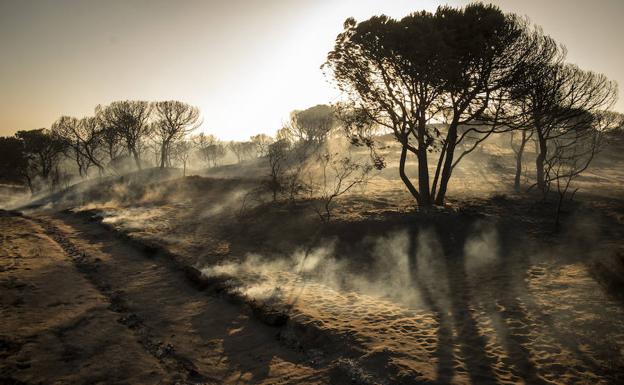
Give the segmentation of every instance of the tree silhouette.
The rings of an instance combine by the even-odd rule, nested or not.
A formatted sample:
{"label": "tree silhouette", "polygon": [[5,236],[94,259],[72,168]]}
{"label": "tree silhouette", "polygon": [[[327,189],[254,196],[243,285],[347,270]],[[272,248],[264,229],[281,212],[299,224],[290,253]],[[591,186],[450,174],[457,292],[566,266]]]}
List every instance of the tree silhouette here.
{"label": "tree silhouette", "polygon": [[330,221],[333,207],[335,200],[341,196],[347,193],[356,186],[363,184],[369,179],[373,167],[371,164],[358,162],[351,154],[333,153],[329,151],[325,151],[318,155],[318,162],[320,166],[321,174],[321,178],[318,188],[318,196],[321,203],[320,207],[315,207],[316,212],[322,222],[326,223]]}
{"label": "tree silhouette", "polygon": [[146,101],[116,101],[105,107],[99,106],[96,107],[96,113],[106,127],[115,130],[122,140],[129,154],[134,158],[137,168],[141,169],[140,154],[141,141],[145,139],[151,132],[151,128],[149,124],[149,120],[152,109],[150,103]]}
{"label": "tree silhouette", "polygon": [[[329,54],[324,67],[331,69],[340,89],[348,95],[355,108],[363,111],[376,123],[391,130],[401,146],[399,173],[402,180],[420,206],[427,207],[434,203],[443,204],[451,174],[458,161],[454,159],[456,146],[468,136],[458,132],[459,127],[481,119],[493,100],[502,100],[505,93],[529,71],[550,59],[547,52],[542,52],[539,42],[545,38],[536,31],[531,31],[525,22],[514,15],[503,14],[497,7],[473,4],[461,9],[440,6],[434,14],[424,11],[396,20],[386,16],[376,16],[358,24],[354,19],[346,19],[343,32],[338,35],[334,49]],[[416,156],[418,163],[418,187],[414,186],[404,169],[408,152]],[[439,152],[434,181],[430,182],[428,163],[428,153]],[[448,123],[445,131],[430,123],[436,120],[443,120]]]}
{"label": "tree silhouette", "polygon": [[258,134],[250,137],[250,141],[254,144],[256,148],[256,152],[258,157],[263,157],[268,155],[269,144],[273,143],[273,139],[271,136],[264,134]]}
{"label": "tree silhouette", "polygon": [[268,147],[267,159],[269,164],[269,178],[266,184],[272,194],[273,202],[277,201],[278,194],[284,191],[286,187],[286,174],[288,153],[290,150],[290,143],[285,139],[281,139],[271,143]]}
{"label": "tree silhouette", "polygon": [[52,124],[51,132],[64,140],[73,153],[73,155],[78,167],[80,176],[85,176],[90,166],[94,164],[99,170],[101,174],[104,170],[101,147],[102,143],[102,132],[99,119],[92,117],[86,117],[80,120],[69,116],[62,116]]}
{"label": "tree silhouette", "polygon": [[210,166],[215,168],[218,164],[219,160],[226,156],[226,146],[213,135],[206,135],[203,133],[200,134],[192,138],[200,158]]}
{"label": "tree silhouette", "polygon": [[175,142],[170,150],[174,158],[182,164],[183,168],[183,176],[186,176],[186,172],[188,163],[196,144],[192,141],[183,139]]}
{"label": "tree silhouette", "polygon": [[25,176],[32,191],[34,190],[33,179],[38,176],[46,182],[50,180],[52,173],[56,170],[61,157],[66,148],[66,144],[64,140],[52,134],[47,130],[42,128],[28,131],[18,131],[15,136],[23,143],[23,155],[27,162],[24,176]]}
{"label": "tree silhouette", "polygon": [[322,144],[336,124],[335,114],[333,108],[327,105],[316,105],[305,110],[299,111],[292,111],[289,124],[285,126],[291,142],[301,142],[307,144]]}
{"label": "tree silhouette", "polygon": [[16,137],[0,137],[0,181],[12,183],[26,183],[33,193],[33,188],[29,173],[28,172],[28,159],[26,155],[23,141]]}
{"label": "tree silhouette", "polygon": [[201,125],[200,119],[199,108],[177,101],[162,101],[153,103],[153,107],[156,120],[154,124],[153,132],[159,140],[161,145],[161,151],[160,168],[164,168],[167,163],[172,144],[182,139],[191,132]]}
{"label": "tree silhouette", "polygon": [[237,162],[239,163],[246,159],[248,159],[252,154],[255,148],[255,144],[251,142],[243,142],[231,141],[227,146],[237,158]]}
{"label": "tree silhouette", "polygon": [[583,70],[574,65],[557,62],[531,74],[523,79],[523,86],[527,91],[525,97],[521,100],[527,113],[527,118],[534,131],[534,135],[538,146],[538,154],[536,158],[536,176],[538,188],[543,192],[547,192],[547,177],[545,171],[545,165],[549,158],[549,147],[557,140],[571,137],[576,138],[593,135],[592,124],[595,114],[603,110],[610,108],[617,98],[617,85],[603,75]]}
{"label": "tree silhouette", "polygon": [[523,156],[525,151],[526,145],[530,140],[532,138],[533,132],[532,130],[521,130],[519,143],[517,144],[515,139],[516,137],[516,132],[512,131],[510,137],[510,145],[514,154],[516,159],[514,182],[514,187],[515,191],[519,192],[520,190],[522,170],[523,160]]}

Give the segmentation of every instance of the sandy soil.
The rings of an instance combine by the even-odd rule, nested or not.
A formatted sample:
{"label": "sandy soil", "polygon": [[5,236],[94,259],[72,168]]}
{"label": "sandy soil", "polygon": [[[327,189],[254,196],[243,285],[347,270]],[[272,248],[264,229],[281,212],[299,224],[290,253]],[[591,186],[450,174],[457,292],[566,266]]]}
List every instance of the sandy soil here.
{"label": "sandy soil", "polygon": [[[252,213],[249,221],[228,223],[220,210],[213,210],[207,201],[104,208],[89,211],[110,228],[147,244],[157,244],[181,256],[184,261],[203,267],[206,276],[232,280],[230,289],[254,303],[286,311],[292,323],[280,332],[282,338],[333,361],[338,354],[349,362],[348,372],[361,383],[546,384],[617,384],[624,380],[624,308],[603,289],[590,274],[587,261],[621,246],[622,224],[601,221],[586,214],[585,222],[575,221],[557,237],[552,234],[548,215],[539,216],[543,206],[518,206],[521,202],[503,201],[497,207],[474,201],[481,227],[475,229],[472,215],[440,214],[441,224],[428,226],[403,214],[395,214],[399,223],[377,218],[360,224],[346,208],[340,209],[346,221],[324,228],[325,236],[336,236],[351,247],[332,247],[312,232],[312,223],[290,211],[287,219],[279,207]],[[305,257],[315,261],[312,268],[302,268],[302,252],[272,242],[284,238],[313,245]],[[417,274],[412,277],[407,273],[409,256],[414,254]],[[378,201],[368,202],[369,212],[385,212]],[[506,215],[507,224],[492,219]],[[388,265],[374,265],[374,261],[388,260]],[[380,277],[369,271],[388,271]],[[469,211],[470,204],[464,201],[463,208]]]}
{"label": "sandy soil", "polygon": [[[624,306],[616,291],[624,287],[624,213],[622,160],[602,159],[603,165],[579,179],[581,204],[566,204],[561,231],[553,233],[552,204],[510,192],[510,154],[493,149],[482,160],[478,156],[455,174],[447,208],[427,214],[418,213],[390,167],[367,186],[367,196],[356,193],[339,200],[331,223],[322,226],[312,208],[316,201],[306,199],[294,204],[263,203],[253,192],[258,179],[186,177],[154,170],[96,184],[88,183],[39,201],[33,210],[25,210],[32,219],[4,216],[3,260],[3,310],[2,349],[4,378],[27,383],[63,381],[91,383],[108,381],[88,376],[114,371],[118,382],[249,383],[472,384],[624,384]],[[192,286],[179,269],[180,265],[201,269],[207,282],[218,282],[220,298]],[[72,340],[58,338],[57,317],[88,318],[69,328]],[[38,300],[66,303],[70,310],[62,312],[38,304]],[[238,167],[227,167],[214,175],[232,175]],[[109,342],[121,349],[108,360]],[[149,258],[135,246],[139,244],[152,251]]]}
{"label": "sandy soil", "polygon": [[132,247],[125,245],[97,225],[78,222],[65,223],[49,218],[30,219],[13,216],[0,217],[2,306],[0,329],[2,363],[0,367],[0,383],[23,384],[39,383],[106,384],[215,383],[312,384],[329,382],[326,368],[313,366],[308,357],[282,345],[275,338],[276,331],[252,318],[239,307],[207,295],[189,284],[182,275],[165,261],[155,257],[149,259]]}
{"label": "sandy soil", "polygon": [[606,297],[582,264],[559,266],[543,263],[530,266],[524,279],[528,291],[523,293],[486,284],[487,289],[467,282],[458,271],[447,273],[448,282],[432,282],[423,278],[413,290],[422,304],[406,306],[394,301],[355,292],[344,292],[283,272],[262,277],[237,275],[243,282],[242,290],[252,298],[290,304],[289,315],[299,323],[333,337],[322,344],[325,349],[337,349],[331,339],[348,341],[349,346],[361,350],[357,362],[377,379],[389,378],[393,381],[434,383],[475,384],[615,384],[623,380],[624,358],[624,326],[621,322],[624,312],[620,305]]}

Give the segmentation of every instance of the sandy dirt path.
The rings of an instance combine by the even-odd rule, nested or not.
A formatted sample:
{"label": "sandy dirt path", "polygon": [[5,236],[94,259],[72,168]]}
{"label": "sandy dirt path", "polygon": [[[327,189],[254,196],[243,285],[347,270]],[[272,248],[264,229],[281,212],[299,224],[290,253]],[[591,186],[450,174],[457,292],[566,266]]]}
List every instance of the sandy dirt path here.
{"label": "sandy dirt path", "polygon": [[330,383],[328,368],[315,367],[306,356],[283,345],[275,338],[277,330],[259,322],[236,306],[197,290],[164,258],[147,256],[116,238],[100,226],[66,218],[37,217],[33,219],[13,216],[0,217],[0,284],[2,288],[0,318],[0,383],[23,384],[39,383],[140,384],[239,384],[250,383],[273,384]]}

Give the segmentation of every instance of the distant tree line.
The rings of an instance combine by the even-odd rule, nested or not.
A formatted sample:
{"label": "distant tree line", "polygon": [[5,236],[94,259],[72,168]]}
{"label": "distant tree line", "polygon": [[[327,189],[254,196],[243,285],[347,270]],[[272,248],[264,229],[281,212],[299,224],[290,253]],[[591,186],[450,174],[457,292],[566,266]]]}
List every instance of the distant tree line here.
{"label": "distant tree line", "polygon": [[[56,186],[70,182],[72,169],[81,177],[87,177],[92,170],[97,170],[97,175],[115,173],[133,168],[140,169],[147,165],[163,168],[179,165],[185,171],[190,158],[195,157],[214,168],[231,151],[239,162],[259,154],[266,153],[270,137],[263,134],[252,137],[250,141],[223,143],[210,134],[191,135],[202,123],[199,108],[175,100],[154,102],[125,100],[96,106],[93,116],[80,118],[61,116],[47,129],[20,131],[12,137],[0,137],[0,179],[5,182],[29,185],[32,192],[45,187]],[[150,162],[149,153],[155,156]]]}
{"label": "distant tree line", "polygon": [[[191,158],[206,167],[217,167],[229,153],[238,163],[259,157],[268,157],[274,138],[265,134],[252,135],[249,140],[224,142],[213,135],[201,133],[192,135],[202,122],[198,108],[179,101],[168,101],[154,102],[126,100],[95,106],[94,115],[81,118],[62,116],[52,123],[50,129],[39,129],[19,132],[11,137],[0,137],[0,181],[29,185],[32,192],[49,187],[61,187],[68,184],[74,173],[81,178],[86,178],[94,172],[99,176],[155,166],[162,168],[180,166],[185,174]],[[298,140],[320,146],[333,124],[333,111],[331,107],[323,105],[306,110],[293,112],[292,125],[282,131],[282,136],[287,135],[290,144]]]}

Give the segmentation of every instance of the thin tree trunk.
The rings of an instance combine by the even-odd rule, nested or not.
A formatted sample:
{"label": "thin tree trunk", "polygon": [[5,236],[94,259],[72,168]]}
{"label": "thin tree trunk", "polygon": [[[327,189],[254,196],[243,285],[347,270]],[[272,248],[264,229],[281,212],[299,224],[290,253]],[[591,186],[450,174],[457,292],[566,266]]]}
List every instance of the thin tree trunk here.
{"label": "thin tree trunk", "polygon": [[137,151],[135,148],[132,148],[131,151],[138,169],[140,170],[142,169],[138,152]]}
{"label": "thin tree trunk", "polygon": [[544,168],[544,164],[547,154],[547,146],[546,139],[541,135],[538,129],[538,138],[539,150],[538,154],[536,158],[536,173],[537,185],[540,190],[544,193],[546,192],[546,185]]}
{"label": "thin tree trunk", "polygon": [[434,178],[431,189],[431,196],[435,197],[436,195],[436,191],[442,165],[442,163],[446,153],[446,141],[443,146],[440,154],[439,157]]}
{"label": "thin tree trunk", "polygon": [[435,200],[436,205],[443,205],[445,200],[445,196],[447,189],[448,183],[450,179],[452,172],[454,153],[455,148],[457,139],[457,123],[451,123],[447,137],[447,141],[446,152],[439,186],[439,190]]}
{"label": "thin tree trunk", "polygon": [[516,192],[520,192],[520,182],[522,171],[522,162],[524,149],[528,140],[526,135],[526,131],[523,130],[522,133],[521,142],[517,152],[516,153],[516,169],[514,183],[514,187]]}
{"label": "thin tree trunk", "polygon": [[166,157],[166,145],[164,141],[163,144],[161,146],[160,167],[161,169],[165,167]]}
{"label": "thin tree trunk", "polygon": [[34,195],[35,192],[34,187],[32,183],[32,179],[26,173],[24,176],[27,182],[27,184],[29,188],[31,195]]}
{"label": "thin tree trunk", "polygon": [[416,189],[405,172],[405,165],[407,153],[407,147],[402,146],[399,165],[399,172],[401,179],[409,191],[416,200],[419,206],[422,206],[421,198],[418,191]]}
{"label": "thin tree trunk", "polygon": [[417,153],[418,165],[418,176],[420,200],[419,206],[424,207],[429,207],[432,203],[432,198],[430,194],[429,174],[427,152],[427,147],[425,143],[426,127],[426,121],[421,116],[418,126],[418,149]]}

